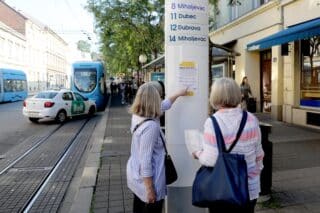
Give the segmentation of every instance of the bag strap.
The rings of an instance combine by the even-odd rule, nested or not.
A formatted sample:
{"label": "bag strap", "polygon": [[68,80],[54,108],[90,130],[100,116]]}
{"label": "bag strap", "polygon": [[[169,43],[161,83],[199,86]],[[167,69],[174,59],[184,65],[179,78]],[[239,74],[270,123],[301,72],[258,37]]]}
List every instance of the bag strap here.
{"label": "bag strap", "polygon": [[138,124],[137,124],[133,130],[133,134],[144,122],[149,121],[154,119],[148,118],[150,119],[146,119],[142,121]]}
{"label": "bag strap", "polygon": [[[144,122],[149,121],[154,119],[146,119],[142,121],[138,124],[137,124],[133,130],[133,134]],[[160,130],[160,134],[161,140],[163,144],[165,151],[166,155],[168,155],[168,153],[165,142],[164,141],[161,131]]]}
{"label": "bag strap", "polygon": [[168,155],[168,153],[165,142],[164,141],[161,131],[160,130],[160,134],[161,140],[163,144],[165,151],[166,155]]}
{"label": "bag strap", "polygon": [[243,114],[242,119],[240,123],[240,126],[235,139],[227,151],[226,149],[224,139],[220,128],[216,119],[214,116],[211,116],[212,121],[216,136],[219,152],[224,152],[228,153],[231,152],[234,147],[237,143],[241,135],[247,120],[247,112],[243,110]]}

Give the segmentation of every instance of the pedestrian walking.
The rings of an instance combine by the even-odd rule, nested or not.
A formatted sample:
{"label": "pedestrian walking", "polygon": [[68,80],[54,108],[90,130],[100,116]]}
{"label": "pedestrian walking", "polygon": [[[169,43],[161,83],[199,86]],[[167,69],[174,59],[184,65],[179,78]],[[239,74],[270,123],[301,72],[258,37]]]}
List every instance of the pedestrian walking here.
{"label": "pedestrian walking", "polygon": [[[241,99],[241,95],[240,88],[232,78],[222,78],[215,81],[211,87],[210,100],[211,106],[218,111],[212,115],[216,121],[220,130],[226,149],[227,151],[231,146],[231,153],[244,155],[247,168],[248,187],[250,202],[241,208],[225,203],[209,207],[209,213],[218,212],[238,212],[253,213],[260,190],[260,173],[263,167],[263,161],[264,154],[261,143],[261,136],[258,119],[248,111],[247,113],[247,119],[243,119],[244,112],[239,106]],[[192,153],[194,158],[198,159],[201,164],[206,167],[215,167],[218,157],[220,153],[218,148],[217,139],[220,134],[216,135],[215,129],[213,126],[213,121],[210,117],[206,119],[204,126],[204,140],[201,144],[200,149]],[[238,139],[236,140],[238,131],[240,132]],[[241,125],[243,127],[242,132],[240,127]],[[236,145],[233,147],[233,142]],[[217,181],[217,186],[220,184]]]}
{"label": "pedestrian walking", "polygon": [[165,151],[162,140],[166,141],[163,133],[160,128],[159,118],[164,110],[168,110],[179,96],[187,94],[187,90],[181,90],[162,102],[158,91],[154,85],[149,82],[140,86],[130,110],[132,117],[131,129],[132,135],[131,150],[129,159],[127,163],[127,180],[128,188],[134,193],[133,210],[134,213],[162,213],[163,203],[166,193],[166,183],[164,159],[165,155]]}
{"label": "pedestrian walking", "polygon": [[252,96],[251,88],[248,82],[248,80],[247,76],[244,76],[240,85],[241,95],[242,99],[241,101],[241,105],[243,109],[247,109],[249,102],[249,97]]}
{"label": "pedestrian walking", "polygon": [[136,81],[133,81],[132,90],[133,88],[133,98],[134,98],[136,94],[138,89],[138,85]]}
{"label": "pedestrian walking", "polygon": [[125,93],[126,101],[128,104],[131,104],[133,99],[133,94],[132,85],[132,81],[131,83],[130,81],[126,83]]}
{"label": "pedestrian walking", "polygon": [[123,82],[121,82],[119,86],[119,88],[121,96],[121,103],[124,104],[125,104],[125,94],[126,84]]}

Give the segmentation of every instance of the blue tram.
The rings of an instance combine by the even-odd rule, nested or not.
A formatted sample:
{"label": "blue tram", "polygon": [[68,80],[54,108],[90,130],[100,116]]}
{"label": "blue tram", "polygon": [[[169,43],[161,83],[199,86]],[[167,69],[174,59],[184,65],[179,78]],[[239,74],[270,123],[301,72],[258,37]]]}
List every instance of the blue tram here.
{"label": "blue tram", "polygon": [[9,102],[18,101],[26,99],[28,95],[27,86],[27,80],[26,75],[23,71],[11,69],[8,69],[0,68],[0,102]]}
{"label": "blue tram", "polygon": [[71,83],[71,90],[78,92],[89,99],[95,101],[98,111],[103,111],[105,108],[107,100],[107,93],[106,89],[104,67],[101,62],[91,62],[76,62],[72,64]]}

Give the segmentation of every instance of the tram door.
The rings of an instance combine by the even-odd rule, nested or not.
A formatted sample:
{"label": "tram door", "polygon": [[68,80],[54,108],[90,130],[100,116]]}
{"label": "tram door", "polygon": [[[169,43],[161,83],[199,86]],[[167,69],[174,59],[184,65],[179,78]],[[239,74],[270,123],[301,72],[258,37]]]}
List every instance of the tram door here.
{"label": "tram door", "polygon": [[261,93],[260,91],[261,97],[261,106],[262,112],[271,112],[271,69],[272,71],[271,64],[271,55],[272,57],[271,49],[268,50],[260,52],[260,59],[261,73],[260,77]]}

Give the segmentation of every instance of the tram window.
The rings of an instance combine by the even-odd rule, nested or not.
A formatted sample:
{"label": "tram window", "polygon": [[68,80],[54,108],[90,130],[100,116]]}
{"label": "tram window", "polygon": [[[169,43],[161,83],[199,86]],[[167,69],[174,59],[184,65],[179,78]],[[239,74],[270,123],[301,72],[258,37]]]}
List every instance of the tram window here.
{"label": "tram window", "polygon": [[16,89],[15,87],[16,91],[23,91],[23,85],[21,80],[16,80],[15,83]]}
{"label": "tram window", "polygon": [[22,83],[23,90],[26,91],[27,89],[27,84],[26,80],[23,80]]}
{"label": "tram window", "polygon": [[81,92],[91,92],[96,88],[97,84],[97,73],[95,69],[90,69],[86,70],[79,70],[75,71],[74,78],[74,83],[77,89]]}
{"label": "tram window", "polygon": [[4,92],[12,92],[13,90],[13,81],[11,80],[5,80],[4,87]]}
{"label": "tram window", "polygon": [[24,80],[5,80],[4,83],[4,92],[21,92],[26,90],[26,81]]}
{"label": "tram window", "polygon": [[102,94],[105,94],[105,82],[104,77],[101,77],[100,80],[100,84],[99,82],[100,86],[100,90]]}

